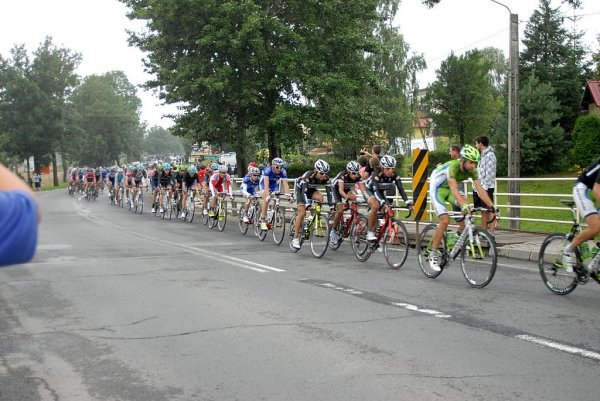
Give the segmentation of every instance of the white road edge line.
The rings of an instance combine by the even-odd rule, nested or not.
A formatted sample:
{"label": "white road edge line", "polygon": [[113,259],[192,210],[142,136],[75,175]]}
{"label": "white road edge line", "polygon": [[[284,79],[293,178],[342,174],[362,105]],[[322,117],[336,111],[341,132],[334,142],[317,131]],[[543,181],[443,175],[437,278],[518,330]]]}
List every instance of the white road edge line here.
{"label": "white road edge line", "polygon": [[581,348],[571,346],[553,341],[538,337],[529,335],[517,335],[516,338],[550,348],[575,355],[577,355],[596,360],[600,362],[600,353],[583,349]]}
{"label": "white road edge line", "polygon": [[[177,247],[208,257],[212,259],[221,261],[225,263],[246,269],[258,272],[265,273],[269,270],[276,272],[285,272],[286,270],[281,269],[229,256],[187,245],[159,239],[130,230],[130,234],[145,239],[164,244],[165,245]],[[100,221],[117,228],[116,224],[101,218],[90,215],[83,210],[77,205],[78,212],[85,218]]]}

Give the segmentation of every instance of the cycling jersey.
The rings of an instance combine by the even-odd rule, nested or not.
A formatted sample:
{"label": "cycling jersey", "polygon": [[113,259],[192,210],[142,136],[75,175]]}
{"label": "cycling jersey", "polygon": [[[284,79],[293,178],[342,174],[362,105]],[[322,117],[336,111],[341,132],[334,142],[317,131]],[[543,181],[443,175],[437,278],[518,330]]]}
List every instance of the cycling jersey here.
{"label": "cycling jersey", "polygon": [[252,178],[251,174],[247,174],[244,178],[240,188],[240,191],[243,197],[248,197],[256,194],[259,189],[260,179],[252,180]]}
{"label": "cycling jersey", "polygon": [[172,172],[171,173],[167,173],[164,171],[158,173],[158,181],[162,187],[168,187],[169,185],[173,187],[175,186],[175,181]]}
{"label": "cycling jersey", "polygon": [[328,199],[328,203],[332,203],[331,196],[331,180],[325,175],[319,180],[317,172],[318,171],[310,170],[305,172],[302,176],[296,179],[295,184],[295,193],[298,204],[309,204],[313,194],[317,191],[317,187],[322,185],[326,186],[326,191]]}
{"label": "cycling jersey", "polygon": [[185,183],[185,186],[187,189],[195,187],[198,181],[199,177],[197,173],[196,173],[192,175],[188,172],[187,171],[183,177],[183,178],[182,182]]}
{"label": "cycling jersey", "polygon": [[227,192],[230,196],[233,196],[233,192],[231,183],[231,179],[230,175],[226,173],[222,175],[216,172],[211,175],[209,183],[209,187],[213,196],[220,192],[224,192],[224,185],[226,186]]}
{"label": "cycling jersey", "polygon": [[279,171],[280,172],[275,172],[272,165],[268,165],[263,171],[260,179],[259,186],[260,190],[265,190],[264,179],[268,177],[269,183],[269,191],[272,192],[279,190],[279,183],[282,178],[287,179],[288,178],[286,170],[282,166]]}
{"label": "cycling jersey", "polygon": [[342,201],[342,197],[339,191],[339,183],[343,182],[345,192],[351,191],[357,184],[361,182],[361,178],[359,174],[353,176],[346,171],[342,171],[335,177],[331,180],[332,190],[332,194],[335,202],[338,203]]}
{"label": "cycling jersey", "polygon": [[429,195],[435,212],[439,216],[447,213],[445,202],[448,202],[453,205],[454,209],[458,209],[457,201],[452,194],[449,187],[448,180],[453,177],[458,183],[469,179],[478,180],[478,173],[476,167],[472,172],[465,171],[461,171],[460,167],[462,162],[460,159],[453,159],[438,167],[432,173],[430,179]]}
{"label": "cycling jersey", "polygon": [[407,202],[408,198],[402,184],[400,176],[395,173],[391,176],[386,176],[383,170],[379,169],[376,169],[367,180],[365,184],[368,197],[375,196],[380,205],[388,202],[384,192],[390,190],[396,187],[404,201]]}
{"label": "cycling jersey", "polygon": [[592,189],[595,183],[600,183],[600,158],[589,165],[588,165],[584,171],[578,177],[577,181],[582,183],[586,185],[590,189]]}
{"label": "cycling jersey", "polygon": [[32,258],[35,252],[37,241],[37,205],[33,197],[25,192],[18,190],[13,190],[9,191],[0,191],[0,198],[0,239],[0,266],[5,265],[26,262]]}

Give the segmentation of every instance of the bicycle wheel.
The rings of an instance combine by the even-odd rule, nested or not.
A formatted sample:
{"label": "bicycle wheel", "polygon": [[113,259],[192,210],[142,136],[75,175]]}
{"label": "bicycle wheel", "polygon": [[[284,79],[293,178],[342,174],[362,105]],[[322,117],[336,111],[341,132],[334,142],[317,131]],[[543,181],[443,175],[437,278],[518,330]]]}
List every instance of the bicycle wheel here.
{"label": "bicycle wheel", "polygon": [[371,255],[371,248],[369,243],[366,239],[366,235],[368,230],[368,225],[366,216],[359,215],[351,230],[350,239],[352,251],[357,259],[362,262],[368,260]]}
{"label": "bicycle wheel", "polygon": [[[248,225],[250,224],[243,221],[243,217],[245,214],[244,206],[242,205],[239,210],[238,215],[238,223],[240,231],[243,235],[245,235],[248,229]],[[251,210],[249,210],[249,213],[251,213]]]}
{"label": "bicycle wheel", "polygon": [[[438,277],[441,273],[443,269],[439,271],[432,270],[430,267],[428,258],[432,250],[432,245],[433,237],[438,226],[437,224],[430,224],[425,227],[421,233],[417,246],[418,254],[417,256],[420,268],[425,275],[430,278],[434,278]],[[441,245],[445,248],[445,237],[444,235]]]}
{"label": "bicycle wheel", "polygon": [[123,208],[123,191],[121,190],[119,190],[118,195],[118,206],[122,208]]}
{"label": "bicycle wheel", "polygon": [[196,207],[195,200],[193,197],[187,201],[188,204],[186,210],[187,208],[186,215],[186,220],[190,223],[192,223],[195,215],[195,209]]}
{"label": "bicycle wheel", "polygon": [[463,244],[460,257],[462,272],[469,285],[475,288],[482,288],[489,284],[494,277],[497,265],[497,253],[495,241],[491,235],[486,230],[473,229],[473,244],[467,239]]}
{"label": "bicycle wheel", "polygon": [[273,239],[276,245],[280,245],[285,237],[286,232],[285,213],[284,209],[281,208],[276,211],[272,220],[272,227],[271,225]]}
{"label": "bicycle wheel", "polygon": [[169,196],[167,199],[165,210],[166,216],[167,217],[169,221],[170,220],[172,219],[173,211],[176,207],[172,198]]}
{"label": "bicycle wheel", "polygon": [[[548,236],[543,242],[540,249],[538,264],[542,279],[547,288],[554,293],[560,295],[565,295],[571,293],[578,285],[577,276],[575,272],[568,273],[562,265],[562,252],[568,241],[565,234],[555,233]],[[576,252],[578,259],[580,253]]]}
{"label": "bicycle wheel", "polygon": [[[299,249],[295,248],[292,246],[292,242],[294,238],[295,229],[295,225],[297,217],[297,211],[290,220],[290,224],[288,232],[288,244],[291,251],[295,253],[299,251]],[[301,235],[300,238],[300,242],[302,245],[303,241],[303,235]]]}
{"label": "bicycle wheel", "polygon": [[328,247],[330,234],[329,229],[329,223],[326,215],[319,214],[313,217],[312,221],[312,225],[310,231],[310,236],[309,238],[311,251],[314,257],[321,258],[325,253]]}
{"label": "bicycle wheel", "polygon": [[382,247],[384,256],[391,268],[398,269],[403,266],[407,258],[409,247],[408,233],[406,227],[401,221],[395,219],[390,221],[393,225],[392,233],[390,235],[390,229],[386,230],[386,234],[384,235]]}
{"label": "bicycle wheel", "polygon": [[217,215],[217,224],[219,231],[223,231],[225,227],[227,219],[227,202],[226,200],[222,200],[221,205],[220,203],[219,211]]}

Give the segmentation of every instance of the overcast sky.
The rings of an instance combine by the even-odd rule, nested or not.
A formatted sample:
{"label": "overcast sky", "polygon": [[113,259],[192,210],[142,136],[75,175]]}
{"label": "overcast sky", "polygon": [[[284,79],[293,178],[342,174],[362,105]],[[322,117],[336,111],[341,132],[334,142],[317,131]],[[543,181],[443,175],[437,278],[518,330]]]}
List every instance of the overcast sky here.
{"label": "overcast sky", "polygon": [[[16,44],[25,44],[30,53],[36,49],[47,35],[52,36],[54,44],[81,53],[83,58],[77,74],[84,76],[116,70],[123,70],[133,85],[140,85],[151,77],[143,72],[141,51],[127,45],[126,29],[138,29],[140,25],[126,19],[126,7],[116,0],[0,0],[0,53],[4,58],[9,57],[9,50]],[[396,21],[412,51],[424,54],[429,68],[418,76],[423,87],[435,79],[435,71],[452,50],[458,55],[472,48],[498,47],[508,54],[509,38],[509,13],[505,8],[488,0],[444,0],[436,7],[429,9],[422,5],[420,0],[403,0]],[[578,29],[586,31],[585,42],[591,50],[598,51],[596,36],[600,33],[600,0],[583,0],[584,9],[576,13],[585,15],[578,22]],[[140,89],[137,94],[143,101],[142,118],[151,126],[156,125],[167,127],[172,126],[172,121],[161,116],[176,111],[173,106],[161,106],[157,97]],[[521,40],[526,21],[539,4],[539,0],[499,0],[520,16]],[[573,23],[566,19],[565,25],[571,29]],[[552,4],[556,7],[560,1],[554,0]]]}

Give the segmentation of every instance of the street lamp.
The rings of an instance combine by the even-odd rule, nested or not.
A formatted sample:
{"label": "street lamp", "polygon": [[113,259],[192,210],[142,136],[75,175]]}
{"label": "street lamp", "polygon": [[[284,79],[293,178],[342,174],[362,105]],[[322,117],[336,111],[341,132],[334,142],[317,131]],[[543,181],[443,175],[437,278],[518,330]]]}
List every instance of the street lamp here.
{"label": "street lamp", "polygon": [[509,216],[514,219],[509,220],[509,227],[512,229],[519,229],[519,222],[520,210],[518,207],[520,203],[520,199],[518,195],[513,195],[520,193],[520,184],[518,180],[509,180],[512,178],[520,178],[520,157],[519,124],[519,57],[518,44],[519,40],[518,25],[518,14],[513,14],[507,6],[495,0],[489,0],[495,3],[506,8],[510,15],[510,37],[509,56],[508,107],[508,123],[509,127],[508,140],[508,160],[509,194]]}

